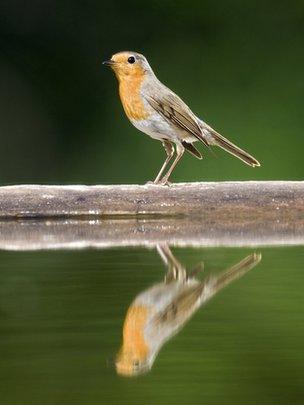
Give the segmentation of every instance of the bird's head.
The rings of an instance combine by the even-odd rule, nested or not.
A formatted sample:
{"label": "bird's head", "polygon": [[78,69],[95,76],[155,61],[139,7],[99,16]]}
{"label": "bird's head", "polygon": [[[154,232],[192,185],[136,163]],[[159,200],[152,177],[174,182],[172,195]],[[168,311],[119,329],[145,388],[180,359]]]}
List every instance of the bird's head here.
{"label": "bird's head", "polygon": [[125,51],[114,54],[111,59],[103,62],[104,65],[111,67],[118,79],[119,80],[129,79],[136,78],[143,78],[146,74],[153,73],[151,68],[146,58],[142,55],[138,53],[129,51]]}

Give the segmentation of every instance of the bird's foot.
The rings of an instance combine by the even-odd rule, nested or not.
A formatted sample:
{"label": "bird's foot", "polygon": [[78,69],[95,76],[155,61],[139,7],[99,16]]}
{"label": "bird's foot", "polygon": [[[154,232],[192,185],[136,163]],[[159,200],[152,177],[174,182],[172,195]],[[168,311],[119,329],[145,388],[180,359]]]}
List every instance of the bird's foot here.
{"label": "bird's foot", "polygon": [[161,180],[157,181],[149,181],[144,184],[147,185],[151,185],[160,186],[158,185],[165,186],[171,186],[172,182],[171,184],[168,180]]}
{"label": "bird's foot", "polygon": [[160,180],[157,184],[159,185],[166,186],[170,187],[172,184],[172,183],[165,179]]}

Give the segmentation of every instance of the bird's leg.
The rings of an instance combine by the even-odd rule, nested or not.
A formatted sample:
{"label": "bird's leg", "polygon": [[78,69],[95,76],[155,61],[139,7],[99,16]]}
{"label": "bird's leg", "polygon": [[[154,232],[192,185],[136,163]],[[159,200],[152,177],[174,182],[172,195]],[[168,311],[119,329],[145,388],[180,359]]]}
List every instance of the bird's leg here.
{"label": "bird's leg", "polygon": [[154,184],[157,184],[159,181],[167,165],[173,156],[174,154],[174,147],[172,143],[168,141],[164,140],[162,143],[162,144],[165,149],[167,156],[167,157],[160,170],[157,176],[154,181]]}
{"label": "bird's leg", "polygon": [[174,169],[181,158],[182,157],[185,150],[183,146],[179,144],[177,144],[176,147],[176,157],[171,166],[166,174],[159,182],[160,184],[164,185],[168,184],[168,180]]}

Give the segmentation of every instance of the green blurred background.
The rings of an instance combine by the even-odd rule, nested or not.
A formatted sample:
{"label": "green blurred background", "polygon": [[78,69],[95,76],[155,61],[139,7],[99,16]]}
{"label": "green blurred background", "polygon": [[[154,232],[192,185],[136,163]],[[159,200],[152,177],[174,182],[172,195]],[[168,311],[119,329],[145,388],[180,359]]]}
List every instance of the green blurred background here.
{"label": "green blurred background", "polygon": [[304,117],[303,113],[304,67],[304,1],[204,1],[192,0],[168,1],[87,1],[33,0],[26,2],[19,0],[2,0],[0,4],[0,184],[32,182],[51,183],[119,183],[144,182],[154,178],[164,158],[164,153],[160,144],[137,131],[126,119],[117,95],[117,84],[113,74],[102,66],[101,62],[115,52],[127,49],[139,51],[146,55],[159,78],[186,100],[196,113],[223,134],[257,157],[262,163],[261,169],[252,169],[217,148],[215,157],[206,150],[203,162],[186,155],[173,176],[174,181],[248,179],[303,179]]}

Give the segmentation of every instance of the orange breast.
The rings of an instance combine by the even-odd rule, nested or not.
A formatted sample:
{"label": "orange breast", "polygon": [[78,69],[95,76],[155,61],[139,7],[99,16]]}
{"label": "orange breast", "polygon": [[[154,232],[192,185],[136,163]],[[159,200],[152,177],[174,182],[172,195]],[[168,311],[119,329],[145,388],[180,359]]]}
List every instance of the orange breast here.
{"label": "orange breast", "polygon": [[142,76],[137,77],[132,76],[132,78],[125,79],[120,81],[119,86],[119,92],[121,101],[126,114],[129,119],[140,120],[145,119],[150,115],[145,109],[140,93],[140,88],[143,80]]}

